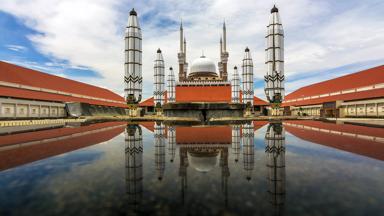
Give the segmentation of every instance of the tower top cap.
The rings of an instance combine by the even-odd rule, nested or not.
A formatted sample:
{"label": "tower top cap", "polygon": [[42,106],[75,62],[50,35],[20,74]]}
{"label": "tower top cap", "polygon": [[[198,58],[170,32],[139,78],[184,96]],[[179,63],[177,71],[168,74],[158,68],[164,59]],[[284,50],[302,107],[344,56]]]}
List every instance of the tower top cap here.
{"label": "tower top cap", "polygon": [[173,70],[172,66],[171,68],[170,66],[169,70]]}
{"label": "tower top cap", "polygon": [[271,8],[271,13],[278,12],[278,8],[274,5],[272,9]]}
{"label": "tower top cap", "polygon": [[237,67],[237,66],[235,66],[234,68],[236,71]]}
{"label": "tower top cap", "polygon": [[137,16],[137,13],[134,9],[133,7],[131,11],[130,10],[130,15]]}
{"label": "tower top cap", "polygon": [[160,47],[159,49],[158,47],[157,53],[161,53]]}
{"label": "tower top cap", "polygon": [[245,52],[249,52],[250,51],[248,47],[246,47]]}

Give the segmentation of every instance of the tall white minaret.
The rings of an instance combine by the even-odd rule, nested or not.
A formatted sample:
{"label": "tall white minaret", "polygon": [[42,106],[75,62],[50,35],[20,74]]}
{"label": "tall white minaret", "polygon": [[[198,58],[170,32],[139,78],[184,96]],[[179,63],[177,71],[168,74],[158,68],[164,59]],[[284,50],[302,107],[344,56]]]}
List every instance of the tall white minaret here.
{"label": "tall white minaret", "polygon": [[232,98],[231,96],[232,103],[240,103],[240,81],[238,73],[237,66],[235,66],[234,69],[233,77],[231,81],[231,82]]}
{"label": "tall white minaret", "polygon": [[241,140],[240,125],[233,125],[232,128],[232,149],[235,160],[235,162],[238,162],[240,154],[241,148]]}
{"label": "tall white minaret", "polygon": [[270,19],[269,20],[269,24],[267,27],[267,31],[266,40],[267,44],[266,51],[266,62],[267,72],[265,76],[265,93],[267,98],[269,102],[275,104],[279,104],[283,101],[285,92],[284,87],[284,33],[283,28],[278,11],[278,7],[274,6],[271,11]]}
{"label": "tall white minaret", "polygon": [[253,106],[254,91],[253,88],[253,63],[249,48],[248,47],[245,49],[245,53],[244,58],[242,64],[242,86],[243,90],[242,95],[243,100],[241,101],[245,104],[248,104],[252,106]]}
{"label": "tall white minaret", "polygon": [[[276,213],[281,212],[281,208],[284,204],[285,194],[285,131],[283,126],[281,122],[277,123],[270,123],[267,129],[265,137],[266,153],[266,164],[268,171],[268,177],[267,175],[268,183],[268,191],[271,204],[274,206]],[[279,213],[275,215],[280,215]]]}
{"label": "tall white minaret", "polygon": [[165,79],[164,68],[164,62],[162,54],[160,49],[158,49],[157,52],[156,59],[154,65],[154,103],[156,107],[161,106],[163,106],[165,99],[165,94],[164,83]]}
{"label": "tall white minaret", "polygon": [[243,156],[244,167],[246,178],[248,181],[251,180],[252,172],[254,168],[254,128],[252,122],[244,124],[243,123],[242,130],[242,136]]}
{"label": "tall white minaret", "polygon": [[169,71],[167,83],[168,85],[167,98],[167,102],[170,103],[176,102],[175,101],[175,87],[176,83],[174,74],[172,66],[171,68],[170,66]]}
{"label": "tall white minaret", "polygon": [[154,135],[155,159],[155,163],[157,172],[157,176],[159,181],[162,180],[164,174],[165,168],[165,127],[163,123],[154,122]]}
{"label": "tall white minaret", "polygon": [[129,16],[128,20],[128,24],[126,28],[125,35],[125,66],[124,64],[125,71],[125,75],[124,79],[125,85],[125,99],[128,104],[136,104],[140,102],[142,98],[142,36],[141,31],[138,20],[136,10],[132,9]]}
{"label": "tall white minaret", "polygon": [[228,79],[228,75],[227,66],[229,54],[227,51],[227,44],[226,29],[226,25],[224,21],[223,23],[223,42],[221,55],[222,73],[220,75],[223,81],[227,81]]}
{"label": "tall white minaret", "polygon": [[126,190],[128,197],[128,202],[131,207],[130,209],[134,210],[138,208],[138,204],[141,202],[143,194],[143,152],[142,131],[139,125],[128,125],[125,131],[125,150],[126,186]]}
{"label": "tall white minaret", "polygon": [[185,81],[186,79],[185,63],[186,63],[185,55],[184,44],[185,44],[186,47],[186,42],[184,43],[184,36],[183,25],[181,21],[180,26],[180,34],[179,43],[180,47],[178,55],[179,71],[179,81]]}
{"label": "tall white minaret", "polygon": [[184,76],[187,77],[188,65],[187,58],[186,54],[187,56],[187,44],[185,36],[184,38],[184,50],[183,48],[184,56]]}

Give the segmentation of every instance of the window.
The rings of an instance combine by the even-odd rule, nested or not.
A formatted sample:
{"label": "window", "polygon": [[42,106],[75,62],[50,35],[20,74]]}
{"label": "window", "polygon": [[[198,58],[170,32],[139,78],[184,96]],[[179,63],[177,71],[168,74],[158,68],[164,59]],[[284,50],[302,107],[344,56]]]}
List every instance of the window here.
{"label": "window", "polygon": [[24,114],[24,108],[20,108],[19,110],[19,114]]}
{"label": "window", "polygon": [[36,114],[36,109],[33,108],[32,110],[32,114]]}
{"label": "window", "polygon": [[7,107],[6,109],[5,107],[5,114],[10,114],[11,113],[11,109]]}

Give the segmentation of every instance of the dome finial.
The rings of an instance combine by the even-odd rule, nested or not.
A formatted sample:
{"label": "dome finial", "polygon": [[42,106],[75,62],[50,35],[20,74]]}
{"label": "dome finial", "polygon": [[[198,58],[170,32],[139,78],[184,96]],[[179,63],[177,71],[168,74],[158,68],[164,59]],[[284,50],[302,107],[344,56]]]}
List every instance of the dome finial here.
{"label": "dome finial", "polygon": [[161,53],[160,47],[159,49],[158,47],[157,53]]}
{"label": "dome finial", "polygon": [[249,52],[250,51],[248,47],[246,47],[245,52]]}
{"label": "dome finial", "polygon": [[131,11],[130,10],[130,15],[137,16],[137,13],[134,9],[133,7]]}
{"label": "dome finial", "polygon": [[271,12],[271,13],[278,12],[278,9],[274,3],[273,9],[272,7]]}

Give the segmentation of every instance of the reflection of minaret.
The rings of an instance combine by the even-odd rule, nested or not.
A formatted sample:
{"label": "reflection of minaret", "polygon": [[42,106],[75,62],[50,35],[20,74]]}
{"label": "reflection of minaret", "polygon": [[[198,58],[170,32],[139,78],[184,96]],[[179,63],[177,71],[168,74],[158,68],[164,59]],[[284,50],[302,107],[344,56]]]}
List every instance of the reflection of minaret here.
{"label": "reflection of minaret", "polygon": [[170,162],[173,162],[175,157],[176,145],[176,131],[175,127],[169,126],[168,129],[167,134],[168,132],[167,138],[168,136],[168,152],[170,156]]}
{"label": "reflection of minaret", "polygon": [[155,161],[158,178],[158,180],[162,180],[164,174],[165,166],[165,127],[163,123],[160,123],[156,122],[154,126],[154,139],[155,145],[154,143],[155,149]]}
{"label": "reflection of minaret", "polygon": [[254,128],[252,123],[247,123],[242,126],[243,153],[244,169],[246,173],[246,179],[249,181],[251,179],[253,168],[254,170]]}
{"label": "reflection of minaret", "polygon": [[181,176],[181,192],[182,202],[184,205],[185,199],[185,191],[187,187],[187,173],[188,161],[188,157],[187,148],[179,148],[180,161],[179,174],[180,178]]}
{"label": "reflection of minaret", "polygon": [[228,164],[228,148],[223,148],[220,155],[220,164],[222,171],[221,184],[222,182],[222,191],[224,195],[224,199],[226,207],[228,204],[228,178],[230,175]]}
{"label": "reflection of minaret", "polygon": [[130,208],[136,211],[142,199],[143,189],[143,150],[142,133],[141,128],[137,125],[128,125],[125,132],[125,148],[126,170],[126,190],[128,197],[128,201]]}
{"label": "reflection of minaret", "polygon": [[141,48],[142,38],[141,31],[138,20],[136,10],[132,9],[128,20],[128,24],[126,28],[125,35],[125,78],[125,98],[127,103],[132,104],[136,104],[141,101],[142,93],[142,58],[141,60],[142,52],[142,46]]}
{"label": "reflection of minaret", "polygon": [[241,143],[240,145],[241,140],[240,133],[240,125],[233,125],[232,128],[232,150],[234,155],[235,161],[236,162],[238,162],[240,154],[241,148]]}
{"label": "reflection of minaret", "polygon": [[270,123],[267,130],[265,137],[266,148],[265,152],[266,152],[267,167],[268,171],[268,192],[270,196],[270,201],[274,208],[276,215],[280,215],[281,212],[284,205],[285,193],[285,132],[281,122],[277,123]]}

